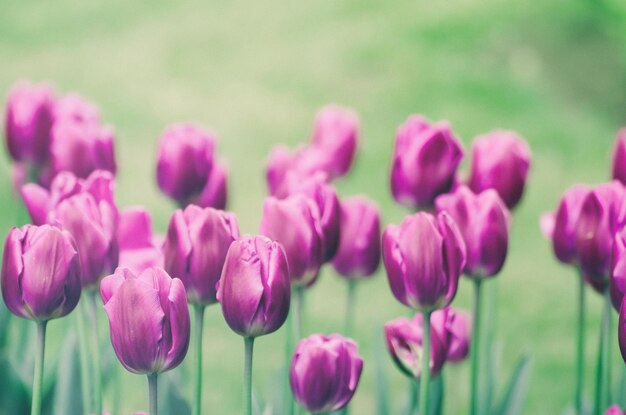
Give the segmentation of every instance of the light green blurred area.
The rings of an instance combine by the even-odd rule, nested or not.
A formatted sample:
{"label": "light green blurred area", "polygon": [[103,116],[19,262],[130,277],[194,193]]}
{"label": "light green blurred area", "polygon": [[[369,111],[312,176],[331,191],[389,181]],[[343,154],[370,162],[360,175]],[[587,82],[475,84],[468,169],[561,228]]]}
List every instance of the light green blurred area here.
{"label": "light green blurred area", "polygon": [[[174,205],[157,191],[154,177],[156,144],[160,133],[169,123],[191,120],[213,130],[219,138],[219,153],[230,169],[230,209],[237,213],[243,233],[256,233],[264,194],[264,165],[269,150],[279,142],[295,146],[308,140],[315,110],[331,101],[356,108],[362,120],[362,140],[354,171],[337,185],[341,196],[364,193],[379,202],[385,223],[398,222],[408,212],[393,202],[387,183],[394,132],[410,113],[422,113],[431,119],[448,119],[468,150],[472,137],[495,128],[515,129],[529,141],[534,156],[528,191],[515,216],[508,264],[494,283],[498,293],[496,325],[503,352],[502,374],[510,372],[519,354],[530,351],[535,359],[526,414],[560,414],[571,401],[574,387],[574,302],[577,286],[573,270],[558,265],[539,231],[538,216],[554,207],[562,191],[575,181],[594,183],[609,179],[611,150],[616,131],[626,120],[626,24],[616,14],[589,0],[514,1],[449,0],[445,2],[408,1],[320,0],[314,2],[248,1],[175,2],[61,1],[52,2],[8,1],[0,2],[0,94],[6,95],[16,79],[49,80],[61,91],[76,91],[100,104],[104,119],[116,128],[119,167],[118,200],[121,206],[145,204],[152,213],[157,231],[163,232]],[[207,312],[205,334],[205,413],[241,413],[243,342],[227,328],[217,305]],[[383,322],[408,312],[392,298],[382,269],[373,280],[362,283],[358,290],[356,337],[366,362],[362,382],[352,404],[352,414],[375,413],[373,341]],[[307,296],[307,332],[341,330],[346,286],[328,268]],[[282,365],[284,331],[257,340],[254,380],[259,392],[269,400],[278,386],[274,376]],[[468,390],[468,363],[446,367],[446,414],[466,413]],[[147,409],[146,380],[126,372],[122,375],[122,413]],[[599,297],[590,292],[586,392],[592,395],[600,309]],[[2,234],[16,221],[16,204],[10,192],[9,164],[5,156],[1,162],[0,201]],[[394,406],[402,405],[407,389],[406,381],[386,358]],[[51,322],[48,359],[54,359],[70,323]],[[463,280],[454,306],[469,309],[471,286]],[[620,376],[623,365],[615,345],[613,375]],[[111,393],[105,392],[105,407],[111,407]]]}

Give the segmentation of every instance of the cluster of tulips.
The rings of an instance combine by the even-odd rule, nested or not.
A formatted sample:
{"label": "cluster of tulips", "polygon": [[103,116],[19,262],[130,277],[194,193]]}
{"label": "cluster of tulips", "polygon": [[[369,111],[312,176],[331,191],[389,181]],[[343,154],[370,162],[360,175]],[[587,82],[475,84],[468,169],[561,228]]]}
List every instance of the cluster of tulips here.
{"label": "cluster of tulips", "polygon": [[[381,236],[381,216],[375,203],[362,195],[340,199],[332,182],[351,170],[360,139],[359,120],[354,111],[336,106],[323,107],[315,118],[311,142],[295,149],[276,147],[269,156],[266,173],[268,196],[264,201],[259,235],[241,235],[236,216],[226,209],[228,172],[216,156],[216,137],[193,124],[176,124],[166,129],[159,142],[156,176],[159,189],[180,207],[172,213],[165,236],[153,233],[149,212],[139,207],[119,209],[114,201],[115,171],[113,130],[102,126],[96,106],[75,95],[60,97],[48,86],[20,82],[8,95],[5,130],[9,153],[14,161],[14,186],[29,213],[32,224],[10,229],[5,244],[2,271],[2,295],[9,311],[37,323],[38,343],[32,398],[32,414],[40,414],[46,322],[65,316],[79,306],[77,325],[84,414],[103,413],[101,361],[97,316],[102,306],[108,317],[111,343],[119,361],[129,372],[148,376],[150,414],[157,414],[158,375],[181,364],[192,339],[197,368],[193,381],[193,414],[202,414],[202,382],[203,318],[206,307],[219,303],[227,325],[244,340],[244,413],[252,414],[252,358],[255,338],[275,332],[288,320],[293,328],[289,381],[297,406],[315,414],[345,411],[357,389],[364,364],[357,343],[351,338],[355,292],[358,281],[374,275],[382,257],[392,295],[415,314],[385,323],[384,334],[391,358],[415,386],[408,413],[430,414],[431,385],[447,363],[461,362],[471,353],[471,414],[478,413],[481,306],[482,283],[501,272],[507,253],[511,212],[522,198],[532,158],[526,142],[514,132],[498,130],[474,139],[469,177],[461,177],[458,171],[464,150],[446,122],[431,122],[420,116],[410,116],[397,132],[389,182],[394,199],[414,211],[398,225],[388,225]],[[554,236],[564,232],[566,245],[574,240],[568,233],[581,235],[567,262],[578,264],[593,287],[607,291],[609,276],[613,269],[614,301],[626,278],[614,275],[626,268],[619,259],[609,267],[609,243],[599,239],[611,233],[621,211],[610,197],[622,187],[616,184],[586,191],[588,203],[567,197],[557,216]],[[303,299],[326,263],[347,280],[347,309],[344,334],[305,334]],[[474,316],[451,308],[462,273],[475,284]],[[588,211],[589,220],[577,228],[568,222]],[[626,250],[626,239],[620,239],[616,249]],[[592,244],[585,256],[582,246]],[[590,231],[599,240],[589,241]]]}
{"label": "cluster of tulips", "polygon": [[[626,306],[623,300],[626,289],[626,188],[626,129],[618,132],[613,156],[612,171],[612,181],[594,186],[576,184],[565,191],[555,212],[545,214],[541,219],[542,230],[552,243],[555,256],[561,263],[573,266],[577,270],[579,287],[577,316],[578,330],[576,341],[576,375],[575,408],[578,415],[586,412],[583,396],[584,392],[585,293],[588,286],[603,297],[603,306],[593,406],[593,414],[599,414],[620,397],[621,393],[612,391],[611,360],[613,341],[611,336],[613,307],[619,314],[618,339],[623,358],[626,362]],[[610,414],[622,413],[618,406],[613,406],[605,413]]]}

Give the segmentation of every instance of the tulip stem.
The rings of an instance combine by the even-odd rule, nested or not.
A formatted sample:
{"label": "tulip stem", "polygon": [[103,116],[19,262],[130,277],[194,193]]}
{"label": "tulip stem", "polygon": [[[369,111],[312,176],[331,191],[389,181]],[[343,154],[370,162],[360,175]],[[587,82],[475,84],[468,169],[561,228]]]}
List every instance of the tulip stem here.
{"label": "tulip stem", "polygon": [[102,376],[100,360],[101,353],[100,352],[100,343],[98,327],[97,298],[98,294],[96,290],[92,290],[88,292],[91,308],[91,313],[93,328],[92,344],[93,350],[92,356],[93,362],[93,370],[94,386],[93,390],[94,396],[94,410],[97,415],[101,415],[103,407],[102,398]]}
{"label": "tulip stem", "polygon": [[149,415],[158,415],[158,386],[157,379],[158,373],[153,373],[148,375],[147,374],[149,389]]}
{"label": "tulip stem", "polygon": [[47,321],[37,321],[37,348],[35,361],[32,396],[31,415],[40,415],[41,411],[43,374],[44,364],[45,343],[46,327]]}
{"label": "tulip stem", "polygon": [[577,339],[576,362],[576,378],[575,401],[576,415],[582,415],[583,408],[582,405],[582,394],[584,383],[584,362],[585,330],[585,282],[582,275],[579,275],[579,282],[578,305],[578,328]]}
{"label": "tulip stem", "polygon": [[347,283],[347,299],[346,304],[345,327],[345,335],[349,338],[351,335],[353,326],[354,318],[354,312],[356,292],[356,280],[350,278]]}
{"label": "tulip stem", "polygon": [[473,326],[471,342],[471,346],[470,391],[470,407],[469,414],[474,415],[478,412],[477,408],[478,400],[478,381],[480,346],[479,338],[481,329],[480,330],[481,316],[481,291],[482,281],[479,277],[474,280],[474,307]]}
{"label": "tulip stem", "polygon": [[89,360],[88,343],[85,325],[86,306],[84,296],[80,301],[80,310],[76,313],[78,334],[79,348],[80,369],[82,396],[82,405],[84,414],[91,414],[91,401],[90,377]]}
{"label": "tulip stem", "polygon": [[423,352],[422,357],[422,369],[420,375],[420,390],[419,405],[420,409],[419,413],[422,415],[427,415],[429,412],[429,396],[430,374],[430,358],[431,334],[430,323],[431,311],[423,311],[423,341],[422,348]]}
{"label": "tulip stem", "polygon": [[252,365],[253,353],[254,337],[244,337],[245,358],[244,363],[244,390],[245,414],[248,415],[252,415]]}
{"label": "tulip stem", "polygon": [[295,287],[296,313],[296,334],[295,332],[296,340],[296,344],[302,339],[303,333],[303,325],[304,303],[304,287],[298,285]]}
{"label": "tulip stem", "polygon": [[195,396],[194,415],[201,415],[202,393],[202,359],[203,327],[204,313],[205,307],[199,303],[194,305],[195,318],[196,354],[196,369]]}
{"label": "tulip stem", "polygon": [[610,351],[609,344],[611,313],[612,313],[610,295],[608,287],[604,294],[604,303],[600,336],[596,377],[594,410],[594,414],[601,414],[608,404],[609,399],[610,379],[608,378],[609,372],[609,353]]}
{"label": "tulip stem", "polygon": [[417,407],[418,401],[418,396],[420,389],[420,383],[419,379],[411,378],[410,381],[410,386],[409,390],[410,392],[410,396],[407,414],[409,415],[413,415]]}

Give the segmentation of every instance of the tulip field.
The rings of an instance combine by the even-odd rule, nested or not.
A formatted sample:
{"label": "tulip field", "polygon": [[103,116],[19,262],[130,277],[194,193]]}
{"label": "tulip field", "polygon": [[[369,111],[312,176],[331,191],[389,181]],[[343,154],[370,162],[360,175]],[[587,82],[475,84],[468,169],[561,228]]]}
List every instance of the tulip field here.
{"label": "tulip field", "polygon": [[0,229],[2,253],[0,316],[0,415],[149,415],[440,414],[505,415],[529,414],[616,415],[626,413],[626,92],[626,6],[615,0],[392,2],[365,0],[298,2],[81,2],[62,0],[48,3],[0,2]]}

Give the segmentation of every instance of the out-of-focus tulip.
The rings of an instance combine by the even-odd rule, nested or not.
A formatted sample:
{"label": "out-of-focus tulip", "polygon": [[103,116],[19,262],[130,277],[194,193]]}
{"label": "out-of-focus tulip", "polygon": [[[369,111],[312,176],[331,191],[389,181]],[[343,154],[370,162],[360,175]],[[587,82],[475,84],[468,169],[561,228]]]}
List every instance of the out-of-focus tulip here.
{"label": "out-of-focus tulip", "polygon": [[353,110],[335,105],[328,105],[320,110],[316,115],[312,140],[314,146],[318,147],[326,154],[327,162],[325,163],[328,173],[331,178],[343,176],[349,171],[353,161],[358,144],[359,126],[359,120],[357,115]]}
{"label": "out-of-focus tulip", "polygon": [[256,236],[244,235],[230,245],[225,261],[218,287],[217,299],[221,304],[223,314],[226,321],[232,330],[244,337],[256,337],[271,333],[280,328],[285,321],[289,312],[291,288],[287,260],[283,249],[279,243],[271,240],[264,236]]}
{"label": "out-of-focus tulip", "polygon": [[201,208],[195,205],[189,205],[183,210],[179,209],[175,211],[170,220],[167,235],[163,249],[165,268],[170,275],[181,279],[185,285],[189,301],[196,304],[207,305],[216,303],[216,285],[220,278],[228,249],[231,243],[239,237],[238,223],[234,214],[229,213],[211,208]]}
{"label": "out-of-focus tulip", "polygon": [[19,82],[11,91],[7,100],[5,119],[5,134],[7,141],[7,146],[12,159],[16,161],[23,161],[40,165],[48,159],[49,152],[50,130],[52,123],[52,113],[54,102],[54,92],[47,84],[33,84],[25,82]]}
{"label": "out-of-focus tulip", "polygon": [[439,196],[435,202],[436,207],[439,212],[447,212],[454,220],[464,240],[466,248],[466,261],[464,271],[468,276],[480,278],[493,276],[500,271],[506,259],[508,244],[509,212],[495,190],[489,189],[478,194],[473,193],[470,189],[461,185],[455,192]]}
{"label": "out-of-focus tulip", "polygon": [[214,160],[215,138],[210,134],[191,124],[175,124],[164,131],[159,144],[157,170],[157,181],[162,192],[174,200],[182,207],[192,203],[205,207],[224,208],[226,203],[226,170]]}
{"label": "out-of-focus tulip", "polygon": [[77,94],[71,93],[60,98],[55,102],[53,114],[54,122],[59,122],[70,121],[83,123],[100,124],[100,113],[98,107],[93,103],[83,98]]}
{"label": "out-of-focus tulip", "polygon": [[288,180],[289,175],[294,175],[298,179],[319,174],[323,174],[328,178],[328,169],[326,156],[322,150],[314,146],[304,146],[292,151],[285,146],[277,146],[271,151],[266,168],[266,179],[269,194],[276,197],[282,198],[289,195],[289,188],[291,184]]}
{"label": "out-of-focus tulip", "polygon": [[401,303],[418,311],[430,311],[445,307],[451,302],[457,291],[459,277],[465,264],[465,245],[456,225],[447,213],[443,212],[435,216],[421,212],[406,217],[400,226],[390,225],[385,230],[382,241],[383,261],[387,271],[388,279],[393,294]]}
{"label": "out-of-focus tulip", "polygon": [[568,264],[577,263],[576,250],[576,237],[578,222],[584,201],[589,192],[589,188],[582,185],[576,185],[569,188],[563,195],[555,214],[554,225],[550,237],[552,240],[554,252],[559,261]]}
{"label": "out-of-focus tulip", "polygon": [[119,261],[119,267],[124,268],[128,268],[135,273],[140,273],[148,268],[157,267],[163,267],[163,254],[161,250],[161,239],[153,235],[152,226],[152,221],[149,212],[143,208],[139,207],[132,207],[124,210],[120,213],[118,229]]}
{"label": "out-of-focus tulip", "polygon": [[620,307],[619,313],[618,328],[618,340],[620,349],[624,362],[626,362],[626,303],[624,300]]}
{"label": "out-of-focus tulip", "polygon": [[477,137],[472,144],[472,154],[471,169],[468,186],[475,192],[481,192],[490,188],[496,190],[509,209],[513,208],[521,201],[531,163],[531,152],[525,140],[512,131],[496,130],[485,135]]}
{"label": "out-of-focus tulip", "polygon": [[9,232],[5,243],[1,278],[3,299],[8,309],[18,316],[38,321],[44,321],[65,316],[75,308],[79,300],[81,291],[79,255],[71,235],[67,232],[48,225],[37,226],[27,225],[21,228],[12,228]]}
{"label": "out-of-focus tulip", "polygon": [[180,364],[187,352],[190,335],[190,319],[183,282],[176,278],[172,279],[163,269],[156,267],[147,269],[137,275],[128,269],[118,268],[115,273],[104,278],[101,283],[100,292],[110,324],[111,342],[118,358],[126,369],[137,374],[147,374],[160,373],[174,368]]}
{"label": "out-of-focus tulip", "polygon": [[613,154],[613,158],[612,175],[613,179],[619,180],[622,184],[626,184],[626,128],[623,128],[618,131],[615,145]]}
{"label": "out-of-focus tulip", "polygon": [[27,183],[21,187],[21,195],[34,225],[39,225],[48,222],[48,214],[62,201],[90,187],[88,183],[103,177],[111,177],[107,172],[101,171],[96,171],[85,181],[78,178],[71,172],[63,172],[58,174],[52,182],[49,189],[33,183]]}
{"label": "out-of-focus tulip", "polygon": [[52,179],[57,174],[63,171],[69,171],[81,178],[86,178],[93,172],[97,170],[107,170],[115,175],[116,167],[114,148],[114,132],[109,126],[101,126],[95,123],[80,122],[72,120],[62,120],[55,123],[51,131],[50,160],[49,171],[45,173]]}
{"label": "out-of-focus tulip", "polygon": [[626,414],[626,412],[622,412],[622,411],[619,406],[615,405],[612,405],[606,410],[605,415],[622,415]]}
{"label": "out-of-focus tulip", "polygon": [[341,237],[338,251],[332,263],[336,271],[341,275],[347,278],[367,277],[373,274],[379,266],[381,253],[380,240],[380,216],[377,206],[371,201],[365,197],[357,196],[345,199],[341,203]]}
{"label": "out-of-focus tulip", "polygon": [[271,197],[265,199],[260,229],[261,234],[265,235],[281,244],[285,251],[289,265],[289,271],[293,284],[303,286],[310,286],[316,279],[323,260],[323,234],[320,224],[318,208],[311,199],[300,194],[281,200]]}
{"label": "out-of-focus tulip", "polygon": [[621,305],[625,294],[626,294],[626,229],[623,229],[615,235],[613,243],[611,259],[611,266],[610,289],[611,300],[614,308],[619,311]]}
{"label": "out-of-focus tulip", "polygon": [[291,388],[296,401],[308,411],[315,414],[335,412],[347,406],[357,389],[364,362],[358,352],[358,346],[353,340],[334,334],[327,336],[319,334],[314,334],[300,341],[295,350],[291,363],[290,378]]}
{"label": "out-of-focus tulip", "polygon": [[399,203],[413,207],[431,207],[436,196],[451,190],[455,183],[457,169],[463,157],[463,150],[461,145],[452,133],[447,122],[431,123],[421,116],[412,114],[402,126],[397,131],[391,170],[391,189],[394,197]]}
{"label": "out-of-focus tulip", "polygon": [[[450,334],[450,341],[447,354],[447,361],[454,363],[464,360],[468,355],[471,341],[472,331],[472,323],[471,318],[468,313],[454,309],[454,317],[450,323],[446,327]],[[436,325],[440,324],[438,315],[441,313],[438,311],[433,313],[431,324]],[[448,310],[447,308],[442,311]]]}

